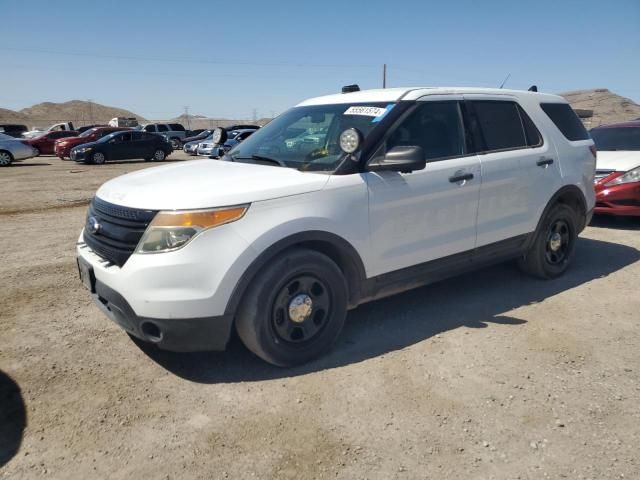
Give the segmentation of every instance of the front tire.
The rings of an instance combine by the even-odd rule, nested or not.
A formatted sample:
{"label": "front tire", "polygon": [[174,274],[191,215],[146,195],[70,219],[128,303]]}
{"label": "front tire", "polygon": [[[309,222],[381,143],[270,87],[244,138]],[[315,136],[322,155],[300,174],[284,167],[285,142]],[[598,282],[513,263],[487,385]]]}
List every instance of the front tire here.
{"label": "front tire", "polygon": [[41,152],[39,148],[35,147],[33,147],[34,151],[34,156],[37,157],[41,155]]}
{"label": "front tire", "polygon": [[158,149],[154,152],[153,156],[153,160],[156,161],[161,161],[165,160],[166,156],[166,154],[163,149]]}
{"label": "front tire", "polygon": [[543,220],[532,244],[526,254],[519,261],[519,266],[524,272],[542,279],[551,279],[561,276],[567,269],[573,256],[577,239],[577,219],[575,211],[566,204],[557,204],[552,207]]}
{"label": "front tire", "polygon": [[90,163],[98,165],[104,164],[106,160],[104,153],[100,152],[95,152],[91,154]]}
{"label": "front tire", "polygon": [[172,145],[173,150],[179,150],[182,148],[182,144],[179,138],[171,138],[170,141],[171,147]]}
{"label": "front tire", "polygon": [[335,341],[343,327],[347,311],[348,287],[340,268],[327,256],[312,250],[298,248],[286,252],[275,258],[256,275],[243,298],[236,319],[236,329],[245,346],[260,358],[274,365],[285,367],[303,364],[327,351]]}

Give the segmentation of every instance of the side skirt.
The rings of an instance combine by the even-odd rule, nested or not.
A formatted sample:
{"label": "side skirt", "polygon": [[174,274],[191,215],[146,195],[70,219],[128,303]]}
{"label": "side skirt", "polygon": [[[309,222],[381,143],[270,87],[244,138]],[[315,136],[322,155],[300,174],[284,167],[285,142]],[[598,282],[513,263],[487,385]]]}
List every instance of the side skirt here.
{"label": "side skirt", "polygon": [[432,283],[470,271],[516,258],[524,254],[534,236],[534,232],[517,236],[471,250],[380,275],[366,279],[362,287],[362,293],[359,304],[382,298]]}

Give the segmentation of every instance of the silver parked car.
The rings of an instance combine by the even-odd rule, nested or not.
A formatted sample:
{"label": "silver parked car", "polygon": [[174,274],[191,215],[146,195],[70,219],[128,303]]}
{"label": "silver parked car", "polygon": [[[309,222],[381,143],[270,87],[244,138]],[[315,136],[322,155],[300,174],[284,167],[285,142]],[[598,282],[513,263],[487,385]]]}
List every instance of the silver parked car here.
{"label": "silver parked car", "polygon": [[9,166],[12,162],[34,157],[38,154],[37,150],[30,145],[22,142],[21,140],[2,133],[0,133],[0,167],[5,166]]}
{"label": "silver parked car", "polygon": [[212,135],[209,135],[209,136],[203,139],[196,140],[185,143],[184,143],[183,147],[183,151],[188,154],[191,155],[197,155],[197,150],[200,143],[208,141],[212,139]]}

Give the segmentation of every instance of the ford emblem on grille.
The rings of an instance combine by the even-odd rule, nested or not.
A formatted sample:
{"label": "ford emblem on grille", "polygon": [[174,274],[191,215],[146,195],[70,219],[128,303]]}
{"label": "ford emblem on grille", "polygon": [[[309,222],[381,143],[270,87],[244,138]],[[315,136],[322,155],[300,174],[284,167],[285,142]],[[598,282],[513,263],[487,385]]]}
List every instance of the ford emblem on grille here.
{"label": "ford emblem on grille", "polygon": [[99,231],[101,227],[100,223],[98,221],[94,216],[90,216],[87,220],[87,227],[91,234],[97,234]]}

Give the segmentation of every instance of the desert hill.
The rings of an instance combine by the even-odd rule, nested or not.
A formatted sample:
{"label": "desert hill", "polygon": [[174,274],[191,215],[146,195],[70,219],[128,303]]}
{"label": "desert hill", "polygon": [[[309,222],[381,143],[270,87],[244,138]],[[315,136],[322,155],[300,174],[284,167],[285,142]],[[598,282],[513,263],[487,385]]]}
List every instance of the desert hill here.
{"label": "desert hill", "polygon": [[71,121],[77,126],[96,123],[101,124],[106,123],[116,116],[135,117],[141,122],[146,121],[143,117],[127,110],[123,109],[80,100],[73,100],[64,103],[43,102],[21,110],[16,111],[0,108],[0,123],[18,123],[25,124],[30,128],[34,126],[45,127],[55,123]]}
{"label": "desert hill", "polygon": [[568,100],[574,109],[589,110],[593,110],[593,116],[584,120],[588,127],[594,127],[600,125],[632,120],[640,118],[640,105],[636,104],[633,100],[618,95],[604,88],[582,90],[562,93],[561,95]]}

